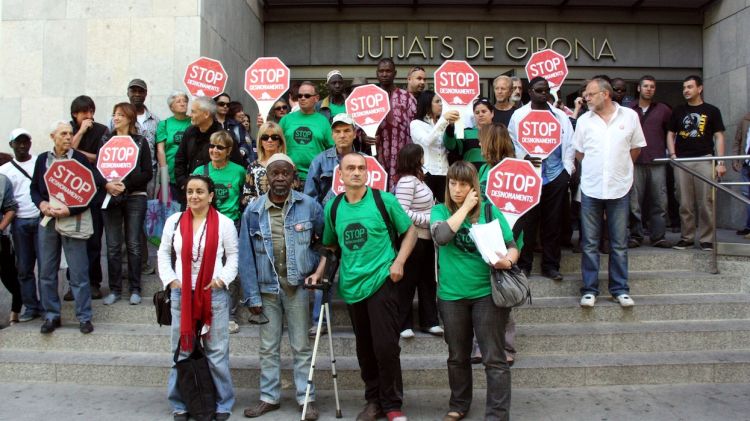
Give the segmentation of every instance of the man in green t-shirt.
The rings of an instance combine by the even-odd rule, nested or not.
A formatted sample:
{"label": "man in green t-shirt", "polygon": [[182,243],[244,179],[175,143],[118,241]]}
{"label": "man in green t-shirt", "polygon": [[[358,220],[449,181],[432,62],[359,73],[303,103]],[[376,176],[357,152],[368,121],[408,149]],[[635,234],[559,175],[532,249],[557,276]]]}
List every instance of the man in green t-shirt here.
{"label": "man in green t-shirt", "polygon": [[279,123],[284,133],[287,145],[287,154],[294,162],[300,178],[303,182],[306,180],[309,166],[316,155],[335,145],[331,136],[330,123],[326,117],[315,111],[315,105],[318,98],[317,88],[312,82],[306,81],[299,86],[298,96],[300,109],[283,117]]}
{"label": "man in green t-shirt", "polygon": [[157,127],[155,140],[156,146],[157,159],[160,171],[160,178],[162,172],[168,171],[169,183],[172,189],[173,198],[178,199],[179,196],[174,174],[175,164],[175,157],[184,133],[191,124],[191,120],[187,113],[187,108],[189,100],[187,94],[178,91],[170,95],[167,100],[170,109],[174,115],[165,120],[160,121]]}
{"label": "man in green t-shirt", "polygon": [[[409,218],[393,194],[371,190],[365,184],[367,177],[367,164],[363,156],[355,152],[342,156],[338,171],[345,188],[344,196],[327,202],[325,210],[325,225],[322,243],[333,250],[341,249],[341,262],[339,270],[339,294],[347,304],[356,340],[357,357],[366,388],[365,397],[368,403],[356,419],[360,420],[375,420],[385,413],[391,419],[405,416],[401,412],[403,390],[401,378],[399,336],[400,332],[397,283],[402,279],[404,263],[412,251],[417,239],[417,233]],[[397,235],[404,235],[397,255],[390,231]],[[331,217],[335,206],[335,220]]]}

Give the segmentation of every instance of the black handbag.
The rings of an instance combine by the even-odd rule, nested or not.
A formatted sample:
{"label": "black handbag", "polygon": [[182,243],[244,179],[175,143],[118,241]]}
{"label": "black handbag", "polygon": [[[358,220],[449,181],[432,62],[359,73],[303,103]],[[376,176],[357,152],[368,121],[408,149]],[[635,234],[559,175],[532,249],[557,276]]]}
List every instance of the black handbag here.
{"label": "black handbag", "polygon": [[156,321],[161,326],[167,325],[167,326],[171,325],[172,320],[171,311],[171,290],[168,286],[166,289],[155,292],[153,296],[153,302],[156,313]]}
{"label": "black handbag", "polygon": [[494,305],[501,308],[510,308],[520,306],[528,302],[530,305],[532,301],[531,292],[527,278],[523,272],[515,263],[510,269],[503,270],[491,269],[490,278],[492,285],[492,297]]}
{"label": "black handbag", "polygon": [[177,387],[191,417],[198,421],[211,421],[215,417],[216,405],[216,388],[210,372],[208,359],[202,346],[199,335],[197,334],[192,353],[185,359],[178,361],[180,349],[179,341],[174,356],[175,367],[177,371]]}

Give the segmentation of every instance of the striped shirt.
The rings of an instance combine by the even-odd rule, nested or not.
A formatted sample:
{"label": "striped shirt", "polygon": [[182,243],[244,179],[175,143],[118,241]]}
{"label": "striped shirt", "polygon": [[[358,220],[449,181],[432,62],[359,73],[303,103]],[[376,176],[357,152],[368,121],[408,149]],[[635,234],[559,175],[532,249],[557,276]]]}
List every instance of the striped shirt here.
{"label": "striped shirt", "polygon": [[431,210],[434,204],[434,200],[433,193],[427,185],[416,177],[411,175],[405,175],[400,178],[395,188],[394,193],[401,206],[406,212],[417,229],[418,238],[425,239],[431,239],[429,228],[430,216]]}

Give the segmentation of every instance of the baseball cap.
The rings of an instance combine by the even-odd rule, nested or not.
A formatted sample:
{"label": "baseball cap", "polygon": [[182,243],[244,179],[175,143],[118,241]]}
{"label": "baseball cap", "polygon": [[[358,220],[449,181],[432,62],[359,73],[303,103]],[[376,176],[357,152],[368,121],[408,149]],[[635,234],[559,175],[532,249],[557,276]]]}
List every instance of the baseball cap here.
{"label": "baseball cap", "polygon": [[134,79],[129,82],[128,87],[128,88],[133,87],[139,87],[145,90],[147,90],[147,86],[146,82],[141,79]]}
{"label": "baseball cap", "polygon": [[350,115],[346,113],[340,113],[335,116],[334,116],[332,120],[331,127],[334,127],[336,124],[341,123],[351,125],[356,127],[356,126],[354,121]]}
{"label": "baseball cap", "polygon": [[31,138],[31,134],[26,130],[22,128],[16,128],[10,132],[9,139],[9,141],[13,141],[17,139],[18,137],[23,136],[27,136],[30,140]]}

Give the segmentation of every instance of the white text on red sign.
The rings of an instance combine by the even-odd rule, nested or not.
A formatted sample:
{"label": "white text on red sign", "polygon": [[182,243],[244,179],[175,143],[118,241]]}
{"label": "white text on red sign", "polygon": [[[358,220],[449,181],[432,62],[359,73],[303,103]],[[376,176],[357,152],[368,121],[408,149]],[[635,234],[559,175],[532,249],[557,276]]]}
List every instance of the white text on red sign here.
{"label": "white text on red sign", "polygon": [[249,89],[263,89],[267,90],[278,89],[286,89],[285,80],[286,71],[285,69],[277,68],[264,69],[260,68],[261,69],[251,69],[249,73],[249,80],[250,84],[248,86]]}
{"label": "white text on red sign", "polygon": [[564,72],[562,69],[558,70],[562,64],[562,60],[558,57],[553,57],[553,58],[536,63],[529,63],[529,69],[531,74],[529,75],[531,78],[539,76],[543,76],[548,79],[550,78],[562,76]]}
{"label": "white text on red sign", "polygon": [[494,197],[533,203],[535,199],[534,195],[528,194],[537,184],[537,179],[533,176],[506,172],[496,171],[489,181],[493,189],[490,194]]}

